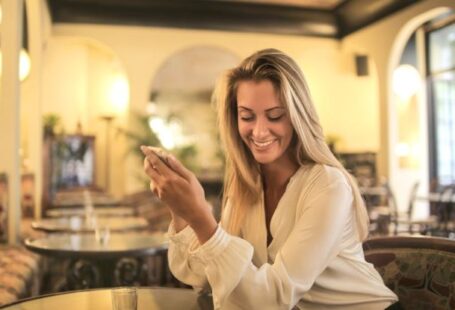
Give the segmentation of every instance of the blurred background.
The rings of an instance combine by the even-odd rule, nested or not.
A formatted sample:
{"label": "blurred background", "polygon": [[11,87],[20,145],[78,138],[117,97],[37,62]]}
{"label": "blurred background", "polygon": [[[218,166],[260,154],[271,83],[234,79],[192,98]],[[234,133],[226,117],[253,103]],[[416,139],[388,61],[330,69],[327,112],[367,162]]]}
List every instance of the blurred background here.
{"label": "blurred background", "polygon": [[[47,210],[67,199],[74,199],[82,205],[84,197],[73,194],[86,190],[124,202],[135,195],[148,192],[148,184],[142,172],[142,156],[138,147],[142,144],[159,146],[174,154],[194,171],[205,187],[208,198],[218,210],[223,176],[223,151],[219,143],[215,111],[211,102],[211,95],[218,76],[252,53],[262,48],[277,48],[294,58],[305,74],[329,144],[332,150],[357,178],[365,195],[373,223],[385,213],[389,224],[397,221],[402,213],[407,220],[427,220],[432,216],[442,216],[432,200],[424,198],[453,184],[455,177],[455,5],[453,0],[177,0],[36,0],[16,1],[2,0],[1,5],[1,42],[2,62],[0,98],[0,214],[2,239],[13,243],[22,238],[20,225],[24,218],[35,220],[45,216]],[[447,237],[453,224],[450,213],[445,218]],[[390,209],[374,209],[385,205]]]}

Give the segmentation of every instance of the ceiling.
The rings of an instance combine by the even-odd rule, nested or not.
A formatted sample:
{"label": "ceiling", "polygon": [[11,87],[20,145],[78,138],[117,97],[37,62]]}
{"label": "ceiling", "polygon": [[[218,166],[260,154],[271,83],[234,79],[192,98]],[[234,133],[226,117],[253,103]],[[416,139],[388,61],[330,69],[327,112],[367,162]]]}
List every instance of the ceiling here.
{"label": "ceiling", "polygon": [[167,27],[191,29],[206,29],[296,35],[314,36],[336,38],[341,38],[376,21],[416,3],[421,0],[48,0],[53,23],[81,23]]}
{"label": "ceiling", "polygon": [[270,5],[282,5],[299,7],[306,8],[312,8],[326,10],[334,9],[337,5],[346,0],[227,0],[227,2],[237,2],[250,3]]}

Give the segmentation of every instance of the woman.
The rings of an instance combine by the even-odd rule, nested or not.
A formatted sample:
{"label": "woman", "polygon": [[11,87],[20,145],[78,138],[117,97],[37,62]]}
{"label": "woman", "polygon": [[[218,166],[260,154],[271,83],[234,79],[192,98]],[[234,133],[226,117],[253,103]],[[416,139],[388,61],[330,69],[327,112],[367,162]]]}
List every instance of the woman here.
{"label": "woman", "polygon": [[372,265],[365,262],[361,243],[368,234],[368,219],[361,196],[355,182],[333,155],[324,141],[324,136],[303,75],[298,66],[292,59],[278,50],[268,49],[255,53],[229,72],[224,81],[218,85],[216,93],[220,129],[226,152],[226,173],[221,224],[217,224],[205,200],[202,188],[193,174],[181,165],[172,155],[166,156],[150,148],[142,147],[146,157],[144,162],[145,170],[151,179],[152,190],[169,206],[173,219],[170,228],[169,262],[171,271],[180,280],[195,287],[211,286],[215,309],[291,309],[296,306],[300,309],[384,309],[397,300],[393,292],[386,288],[381,278]]}

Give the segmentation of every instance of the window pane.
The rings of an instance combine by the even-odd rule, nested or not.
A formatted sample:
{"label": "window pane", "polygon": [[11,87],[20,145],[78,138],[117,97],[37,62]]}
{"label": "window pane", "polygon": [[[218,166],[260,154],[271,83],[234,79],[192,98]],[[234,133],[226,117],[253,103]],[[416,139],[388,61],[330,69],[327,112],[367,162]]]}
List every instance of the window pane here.
{"label": "window pane", "polygon": [[455,24],[453,24],[430,33],[430,72],[435,72],[443,70],[451,69],[455,67]]}
{"label": "window pane", "polygon": [[429,38],[430,78],[433,96],[431,104],[434,112],[434,118],[435,130],[433,137],[436,146],[434,163],[438,180],[441,185],[447,185],[455,182],[455,23],[429,33]]}
{"label": "window pane", "polygon": [[455,74],[451,72],[450,72],[433,77],[434,100],[436,119],[437,163],[438,179],[441,184],[449,184],[455,181]]}

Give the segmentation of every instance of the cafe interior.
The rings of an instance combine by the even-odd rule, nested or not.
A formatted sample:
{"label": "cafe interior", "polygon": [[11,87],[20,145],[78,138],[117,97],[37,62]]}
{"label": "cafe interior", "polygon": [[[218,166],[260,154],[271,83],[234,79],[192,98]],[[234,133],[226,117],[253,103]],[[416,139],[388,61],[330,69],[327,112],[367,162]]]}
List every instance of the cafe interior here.
{"label": "cafe interior", "polygon": [[149,180],[144,172],[141,145],[156,146],[175,156],[198,177],[216,218],[220,219],[224,171],[224,151],[220,142],[212,93],[219,77],[255,51],[266,48],[276,48],[291,56],[304,72],[330,149],[358,183],[370,218],[369,238],[362,244],[366,260],[374,265],[388,287],[396,293],[404,309],[455,309],[455,196],[455,1],[449,0],[108,0],[0,0],[0,17],[0,309],[111,309],[118,289],[135,293],[138,309],[212,309],[210,292],[197,292],[175,278],[169,271],[167,259],[168,240],[167,231],[171,218],[167,206],[149,189]]}

